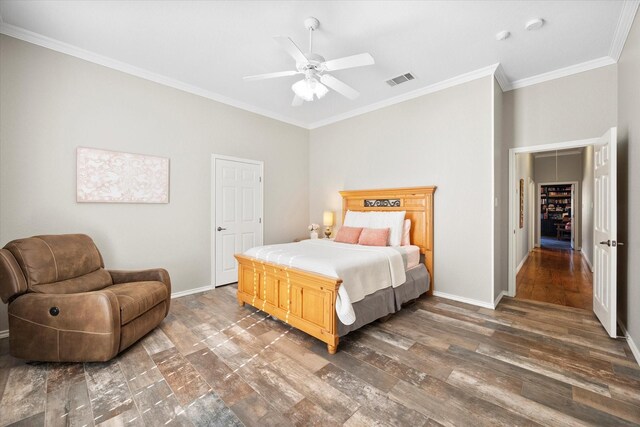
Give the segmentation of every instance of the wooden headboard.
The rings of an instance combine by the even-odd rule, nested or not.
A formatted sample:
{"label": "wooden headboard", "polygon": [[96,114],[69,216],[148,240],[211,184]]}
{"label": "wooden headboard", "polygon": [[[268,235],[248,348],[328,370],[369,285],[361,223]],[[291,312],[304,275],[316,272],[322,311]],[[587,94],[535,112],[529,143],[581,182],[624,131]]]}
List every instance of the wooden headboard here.
{"label": "wooden headboard", "polygon": [[343,201],[343,212],[342,217],[343,223],[347,210],[358,211],[406,211],[405,218],[410,219],[412,223],[411,228],[411,244],[419,246],[425,260],[425,264],[430,274],[431,282],[429,293],[431,295],[434,288],[434,263],[433,259],[434,231],[434,194],[437,187],[431,186],[429,187],[416,187],[387,189],[340,191]]}

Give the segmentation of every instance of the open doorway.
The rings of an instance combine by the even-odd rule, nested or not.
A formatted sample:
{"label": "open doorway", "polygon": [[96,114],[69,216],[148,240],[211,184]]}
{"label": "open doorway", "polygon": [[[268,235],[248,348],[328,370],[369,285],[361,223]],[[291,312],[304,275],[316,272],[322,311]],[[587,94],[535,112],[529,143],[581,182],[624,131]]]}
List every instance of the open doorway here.
{"label": "open doorway", "polygon": [[[582,221],[583,217],[592,218],[591,206],[582,206],[582,199],[592,199],[590,195],[593,191],[592,176],[588,171],[592,169],[592,146],[587,146],[563,150],[543,151],[517,154],[516,175],[525,179],[531,179],[535,184],[533,223],[535,240],[533,249],[520,251],[517,256],[518,264],[516,275],[516,298],[533,300],[589,310],[592,310],[593,286],[593,278],[587,260],[589,255],[581,250],[582,236],[587,234],[585,229],[592,226],[592,220]],[[528,241],[530,234],[528,229],[516,234],[516,245],[524,249],[532,246]],[[522,194],[524,199],[531,196],[527,194]],[[523,222],[525,228],[532,226]]]}
{"label": "open doorway", "polygon": [[[600,138],[510,149],[509,157],[509,296],[592,310],[611,336],[616,336],[616,232],[616,129],[612,128]],[[525,186],[524,182],[535,182],[537,204],[535,211],[523,201],[533,199],[524,192],[532,185]],[[572,174],[568,162],[572,157],[580,173]],[[531,251],[531,226],[536,227],[535,240]],[[526,212],[534,212],[535,218],[525,218]]]}
{"label": "open doorway", "polygon": [[[577,236],[583,233],[577,220],[579,215],[574,215],[577,204],[576,193],[580,183],[576,182],[555,182],[538,184],[539,201],[538,206],[540,214],[536,219],[538,223],[536,224],[539,235],[540,248],[548,249],[577,249]],[[586,148],[582,150],[576,150],[575,156],[579,162],[584,163],[580,157],[585,155]],[[576,177],[582,178],[584,174],[581,169]],[[592,166],[583,164],[583,168]],[[564,162],[559,162],[562,168]]]}

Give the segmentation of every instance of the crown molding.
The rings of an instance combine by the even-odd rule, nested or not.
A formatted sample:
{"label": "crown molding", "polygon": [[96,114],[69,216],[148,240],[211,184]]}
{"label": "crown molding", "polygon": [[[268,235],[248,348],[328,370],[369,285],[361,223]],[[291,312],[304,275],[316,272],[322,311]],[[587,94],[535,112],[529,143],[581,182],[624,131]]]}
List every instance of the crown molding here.
{"label": "crown molding", "polygon": [[415,90],[400,95],[334,116],[310,124],[308,129],[314,129],[344,120],[409,100],[475,80],[482,77],[493,76],[499,64],[495,64],[467,73]]}
{"label": "crown molding", "polygon": [[495,71],[494,75],[503,92],[509,91],[511,87],[511,83],[507,77],[501,64],[499,62]]}
{"label": "crown molding", "polygon": [[609,53],[609,56],[617,62],[619,59],[631,28],[639,6],[640,0],[625,0],[623,5],[611,45]]}
{"label": "crown molding", "polygon": [[119,71],[147,80],[180,90],[240,109],[299,127],[309,129],[306,124],[275,112],[256,107],[184,82],[125,63],[102,55],[96,54],[69,44],[5,23],[0,18],[0,33],[24,41],[78,58]]}
{"label": "crown molding", "polygon": [[511,83],[509,90],[517,89],[560,78],[580,73],[602,67],[612,65],[616,63],[614,59],[608,56],[595,59],[567,67],[548,72],[518,80]]}

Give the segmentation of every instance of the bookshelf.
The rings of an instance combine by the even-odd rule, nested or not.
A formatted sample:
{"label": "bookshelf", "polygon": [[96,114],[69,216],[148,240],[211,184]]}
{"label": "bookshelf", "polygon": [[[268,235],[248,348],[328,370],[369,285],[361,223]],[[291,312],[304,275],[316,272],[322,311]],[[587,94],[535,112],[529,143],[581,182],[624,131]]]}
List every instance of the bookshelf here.
{"label": "bookshelf", "polygon": [[540,208],[541,216],[541,236],[557,237],[557,225],[563,224],[563,216],[571,217],[572,199],[572,184],[564,185],[542,185],[540,188],[540,196],[541,204]]}

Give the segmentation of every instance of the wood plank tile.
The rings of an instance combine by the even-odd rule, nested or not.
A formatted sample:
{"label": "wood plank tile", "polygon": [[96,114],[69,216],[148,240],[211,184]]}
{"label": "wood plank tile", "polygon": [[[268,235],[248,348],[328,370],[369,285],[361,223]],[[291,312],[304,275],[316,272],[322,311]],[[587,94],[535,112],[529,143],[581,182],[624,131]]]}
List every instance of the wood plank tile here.
{"label": "wood plank tile", "polygon": [[455,370],[447,381],[451,384],[483,398],[488,399],[504,408],[515,412],[521,414],[529,419],[542,425],[555,426],[569,426],[573,427],[582,426],[582,422],[572,417],[554,409],[538,403],[533,402],[517,393],[510,392],[502,389],[473,376],[458,370]]}
{"label": "wood plank tile", "polygon": [[185,407],[210,391],[210,387],[182,354],[180,354],[176,348],[171,348],[155,354],[152,357],[160,372],[175,395],[179,403]]}
{"label": "wood plank tile", "polygon": [[10,424],[35,415],[44,412],[46,395],[45,383],[47,376],[47,364],[21,364],[11,368],[7,378],[4,392],[0,401],[0,425]]}
{"label": "wood plank tile", "polygon": [[62,364],[51,364],[49,368],[46,390],[46,397],[45,412],[46,418],[45,422],[47,426],[66,425],[75,425],[80,426],[93,424],[93,419],[91,403],[89,397],[83,364],[79,363],[66,363]]}
{"label": "wood plank tile", "polygon": [[186,412],[189,419],[193,425],[205,427],[208,426],[233,427],[239,427],[244,426],[240,420],[230,408],[226,406],[224,402],[215,393],[211,392],[191,403],[187,405]]}
{"label": "wood plank tile", "polygon": [[157,328],[148,334],[140,341],[144,347],[147,351],[150,356],[154,354],[168,349],[174,347],[174,345],[160,328]]}
{"label": "wood plank tile", "polygon": [[318,377],[328,382],[335,388],[347,395],[371,411],[376,417],[382,421],[393,425],[397,424],[404,425],[421,425],[425,423],[427,418],[415,410],[415,408],[410,408],[389,399],[386,394],[351,374],[331,364],[330,364],[315,373]]}
{"label": "wood plank tile", "polygon": [[603,426],[605,425],[630,426],[634,424],[622,419],[600,411],[591,407],[567,398],[549,392],[545,389],[535,384],[525,383],[523,386],[522,395],[527,398],[534,401],[567,414],[573,417],[595,425]]}
{"label": "wood plank tile", "polygon": [[574,387],[573,392],[573,399],[574,401],[591,407],[623,419],[640,425],[640,406],[634,405],[611,398],[606,397],[580,388]]}
{"label": "wood plank tile", "polygon": [[11,427],[37,427],[45,425],[45,412],[40,413],[36,414],[29,417],[16,422],[9,425]]}
{"label": "wood plank tile", "polygon": [[273,409],[261,395],[256,392],[252,393],[231,406],[232,410],[245,426],[250,427],[257,426],[262,426],[261,419]]}
{"label": "wood plank tile", "polygon": [[318,426],[337,427],[343,425],[333,418],[331,414],[327,412],[317,405],[306,398],[299,402],[286,412],[284,415],[290,419],[295,426]]}
{"label": "wood plank tile", "polygon": [[232,406],[239,401],[254,393],[254,390],[226,365],[216,354],[209,350],[192,352],[186,358],[212,388],[228,406]]}
{"label": "wood plank tile", "polygon": [[184,411],[173,392],[164,379],[142,388],[133,394],[133,398],[145,424],[151,426],[162,426],[167,424],[187,426],[191,425]]}
{"label": "wood plank tile", "polygon": [[94,420],[96,424],[103,422],[126,412],[131,414],[131,420],[134,416],[139,417],[136,407],[124,376],[116,358],[108,362],[85,364],[85,374],[90,400],[92,405]]}
{"label": "wood plank tile", "polygon": [[163,378],[155,363],[149,355],[144,347],[141,343],[136,343],[122,354],[118,358],[118,362],[130,389],[133,392],[157,382]]}

